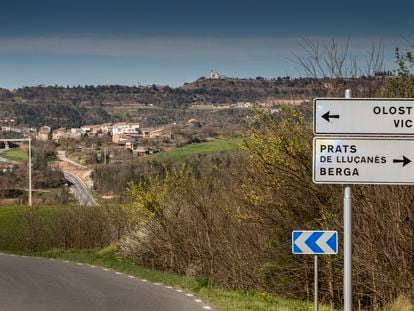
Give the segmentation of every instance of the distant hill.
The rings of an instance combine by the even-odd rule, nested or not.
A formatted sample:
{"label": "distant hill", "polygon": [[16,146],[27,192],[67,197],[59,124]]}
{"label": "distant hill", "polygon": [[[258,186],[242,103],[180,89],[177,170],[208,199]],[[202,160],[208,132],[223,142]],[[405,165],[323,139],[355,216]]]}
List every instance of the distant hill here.
{"label": "distant hill", "polygon": [[[47,86],[25,87],[13,90],[0,89],[0,124],[2,119],[12,117],[16,119],[17,124],[36,126],[47,124],[53,127],[75,127],[87,123],[99,123],[114,119],[111,113],[111,107],[145,107],[179,109],[188,108],[194,105],[209,105],[218,107],[243,102],[247,102],[252,105],[276,102],[281,99],[295,98],[310,98],[314,96],[324,96],[326,92],[322,89],[315,89],[315,79],[301,78],[293,79],[286,77],[268,80],[261,77],[255,79],[237,79],[233,78],[217,79],[211,79],[201,78],[195,81],[176,88],[165,86],[123,86],[119,85],[101,86],[79,86],[75,87]],[[384,82],[380,79],[360,79],[349,79],[356,88],[365,88],[374,81],[377,87]],[[321,84],[329,85],[329,79],[316,80]]]}

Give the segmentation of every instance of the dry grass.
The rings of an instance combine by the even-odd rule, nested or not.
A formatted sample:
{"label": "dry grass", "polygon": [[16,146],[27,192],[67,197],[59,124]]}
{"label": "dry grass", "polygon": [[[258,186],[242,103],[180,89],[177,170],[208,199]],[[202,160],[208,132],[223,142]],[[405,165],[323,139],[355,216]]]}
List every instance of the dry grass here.
{"label": "dry grass", "polygon": [[411,303],[409,299],[403,296],[401,296],[392,304],[385,310],[390,311],[414,311],[414,305]]}

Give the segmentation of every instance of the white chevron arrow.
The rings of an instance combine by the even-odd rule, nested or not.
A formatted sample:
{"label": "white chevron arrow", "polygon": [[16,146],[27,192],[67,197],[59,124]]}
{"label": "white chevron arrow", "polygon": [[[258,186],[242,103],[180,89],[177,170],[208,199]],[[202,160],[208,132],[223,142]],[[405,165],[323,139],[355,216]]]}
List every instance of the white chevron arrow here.
{"label": "white chevron arrow", "polygon": [[309,248],[305,242],[310,236],[313,232],[311,231],[304,231],[294,242],[298,248],[302,250],[303,253],[313,253],[313,251]]}
{"label": "white chevron arrow", "polygon": [[316,242],[316,243],[323,251],[323,253],[328,254],[330,254],[335,253],[333,249],[327,244],[327,241],[337,232],[325,232]]}

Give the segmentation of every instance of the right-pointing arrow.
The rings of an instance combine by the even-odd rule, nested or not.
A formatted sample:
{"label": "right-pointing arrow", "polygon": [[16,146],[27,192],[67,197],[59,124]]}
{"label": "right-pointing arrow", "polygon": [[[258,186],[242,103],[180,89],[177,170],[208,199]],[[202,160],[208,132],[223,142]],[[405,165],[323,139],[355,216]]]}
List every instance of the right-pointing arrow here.
{"label": "right-pointing arrow", "polygon": [[393,159],[393,163],[403,163],[402,167],[403,165],[403,167],[410,163],[411,161],[411,160],[404,156],[403,155],[403,159]]}

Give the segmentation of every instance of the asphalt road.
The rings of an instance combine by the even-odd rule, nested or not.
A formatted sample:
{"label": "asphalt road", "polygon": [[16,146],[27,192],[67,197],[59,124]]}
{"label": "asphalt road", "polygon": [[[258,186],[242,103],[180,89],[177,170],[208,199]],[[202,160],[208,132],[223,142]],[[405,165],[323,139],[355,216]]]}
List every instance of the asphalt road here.
{"label": "asphalt road", "polygon": [[86,184],[77,176],[68,172],[64,171],[63,171],[65,179],[74,184],[70,186],[70,188],[73,192],[75,196],[79,201],[80,205],[98,205],[98,203],[90,192]]}
{"label": "asphalt road", "polygon": [[154,284],[150,282],[112,271],[88,265],[42,258],[17,256],[0,253],[0,310],[5,311],[149,311],[192,311],[213,310],[210,306],[191,294],[158,284]]}

